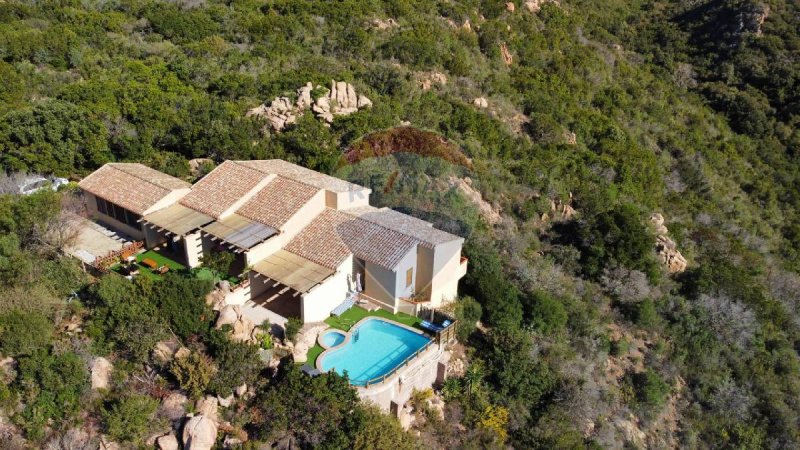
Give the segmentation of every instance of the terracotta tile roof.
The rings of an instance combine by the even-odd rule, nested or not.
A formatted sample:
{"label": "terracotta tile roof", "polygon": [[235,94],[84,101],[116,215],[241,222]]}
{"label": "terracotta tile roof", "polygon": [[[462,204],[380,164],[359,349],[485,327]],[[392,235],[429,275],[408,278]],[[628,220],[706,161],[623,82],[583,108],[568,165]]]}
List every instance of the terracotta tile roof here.
{"label": "terracotta tile roof", "polygon": [[191,192],[184,197],[180,203],[186,206],[218,219],[223,212],[227,210],[265,179],[266,175],[258,171],[233,161],[225,161],[199,181],[194,184]]}
{"label": "terracotta tile roof", "polygon": [[440,244],[464,239],[460,237],[435,228],[431,223],[403,213],[387,208],[377,208],[370,206],[365,206],[344,210],[344,212],[401,233],[419,240],[423,246],[430,248]]}
{"label": "terracotta tile roof", "polygon": [[284,249],[329,268],[335,268],[350,254],[388,269],[394,269],[404,256],[417,245],[419,241],[403,234],[342,212],[331,209],[326,209],[295,237]]}
{"label": "terracotta tile roof", "polygon": [[278,230],[311,199],[320,190],[309,185],[279,176],[272,180],[241,207],[235,213],[248,218],[260,222]]}
{"label": "terracotta tile roof", "polygon": [[137,214],[141,214],[174,190],[190,188],[190,184],[179,179],[168,175],[138,163],[108,163],[82,180],[78,185],[84,190],[121,206]]}
{"label": "terracotta tile roof", "polygon": [[369,189],[362,186],[297,165],[283,160],[275,159],[271,160],[236,161],[239,163],[267,174],[274,174],[310,185],[322,189],[334,192],[342,192],[361,191]]}

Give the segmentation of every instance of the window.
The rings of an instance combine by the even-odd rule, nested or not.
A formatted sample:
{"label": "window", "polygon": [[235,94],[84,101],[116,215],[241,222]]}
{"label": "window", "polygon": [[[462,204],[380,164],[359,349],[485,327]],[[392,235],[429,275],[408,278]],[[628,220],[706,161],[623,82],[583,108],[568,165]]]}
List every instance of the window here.
{"label": "window", "polygon": [[99,197],[95,197],[98,211],[104,214],[108,215],[107,209],[106,206],[106,201],[103,199]]}
{"label": "window", "polygon": [[96,197],[96,201],[98,212],[115,219],[122,223],[129,225],[135,228],[139,228],[140,226],[138,221],[141,219],[141,216],[133,212],[113,203],[98,197]]}
{"label": "window", "polygon": [[406,273],[406,287],[410,287],[412,285],[413,279],[413,268],[409,268]]}

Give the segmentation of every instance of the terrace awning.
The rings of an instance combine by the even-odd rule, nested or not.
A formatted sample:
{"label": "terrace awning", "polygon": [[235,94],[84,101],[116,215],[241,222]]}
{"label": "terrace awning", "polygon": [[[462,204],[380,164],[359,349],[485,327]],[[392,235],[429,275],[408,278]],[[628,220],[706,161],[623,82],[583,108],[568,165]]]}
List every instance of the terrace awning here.
{"label": "terrace awning", "polygon": [[214,221],[212,217],[179,204],[175,204],[147,215],[143,217],[142,221],[157,229],[162,229],[179,236],[185,235],[197,229]]}
{"label": "terrace awning", "polygon": [[306,293],[329,277],[334,274],[334,270],[327,268],[300,256],[285,250],[279,250],[263,260],[259,261],[253,266],[252,270],[270,279],[278,282],[300,293]]}
{"label": "terrace awning", "polygon": [[216,221],[201,227],[201,230],[214,237],[241,249],[247,250],[277,234],[276,230],[268,226],[235,214],[220,221]]}

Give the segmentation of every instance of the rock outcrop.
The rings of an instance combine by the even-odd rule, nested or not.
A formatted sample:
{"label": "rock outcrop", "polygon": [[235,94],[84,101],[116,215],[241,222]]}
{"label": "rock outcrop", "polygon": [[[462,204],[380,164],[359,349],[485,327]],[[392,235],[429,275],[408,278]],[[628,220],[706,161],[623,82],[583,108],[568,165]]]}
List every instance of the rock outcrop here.
{"label": "rock outcrop", "polygon": [[480,192],[472,186],[472,181],[469,177],[461,178],[450,176],[447,181],[450,188],[455,188],[477,207],[481,215],[490,225],[498,224],[501,220],[500,210],[496,208],[483,198]]}
{"label": "rock outcrop", "polygon": [[539,12],[544,4],[548,3],[552,3],[558,6],[560,2],[557,0],[529,0],[525,1],[524,5],[529,12],[535,13]]}
{"label": "rock outcrop", "polygon": [[248,111],[246,116],[260,118],[266,120],[267,124],[265,131],[279,132],[288,126],[296,123],[299,117],[310,109],[318,119],[331,123],[336,116],[345,116],[364,108],[372,107],[372,101],[364,95],[359,95],[351,84],[344,82],[332,80],[330,88],[327,93],[316,98],[312,95],[312,91],[320,91],[324,89],[320,86],[314,87],[311,81],[297,90],[297,100],[293,102],[289,97],[276,97],[269,105],[263,104]]}
{"label": "rock outcrop", "polygon": [[670,274],[680,273],[686,270],[687,264],[686,260],[677,248],[676,244],[668,235],[668,230],[664,223],[664,218],[660,213],[655,213],[650,216],[650,221],[654,228],[657,236],[655,246],[659,261],[665,266]]}
{"label": "rock outcrop", "polygon": [[219,329],[226,325],[230,325],[232,329],[231,339],[242,342],[256,342],[263,331],[259,328],[248,318],[243,315],[240,306],[236,305],[228,305],[222,308],[215,324],[215,328]]}
{"label": "rock outcrop", "polygon": [[296,342],[293,347],[293,354],[295,362],[301,363],[307,361],[307,354],[310,348],[314,346],[321,331],[322,332],[329,327],[325,324],[313,326],[301,332],[298,337]]}
{"label": "rock outcrop", "polygon": [[563,203],[561,199],[550,200],[550,212],[552,216],[555,220],[569,220],[574,217],[576,213],[575,209],[571,206],[573,198],[570,192],[568,201]]}
{"label": "rock outcrop", "polygon": [[500,46],[500,50],[501,56],[503,60],[506,65],[511,65],[513,62],[513,57],[508,48],[506,43],[501,43]]}
{"label": "rock outcrop", "polygon": [[769,16],[771,10],[768,4],[758,4],[749,6],[738,14],[738,18],[739,22],[737,31],[740,33],[744,32],[753,34],[760,37],[763,34],[762,29],[762,25]]}
{"label": "rock outcrop", "polygon": [[369,24],[376,29],[381,30],[385,30],[393,28],[399,26],[396,20],[392,18],[385,19],[375,18]]}
{"label": "rock outcrop", "polygon": [[111,373],[113,369],[113,364],[105,358],[101,357],[97,357],[90,362],[91,382],[91,387],[93,390],[102,389],[108,389],[110,381]]}
{"label": "rock outcrop", "polygon": [[420,87],[424,91],[428,91],[435,85],[443,86],[447,85],[448,79],[446,75],[440,72],[419,72],[414,75]]}
{"label": "rock outcrop", "polygon": [[165,435],[161,436],[156,439],[156,443],[157,447],[161,450],[179,450],[179,444],[177,438],[173,433],[170,433]]}
{"label": "rock outcrop", "polygon": [[217,423],[204,415],[200,414],[190,417],[183,428],[182,438],[185,450],[211,450],[216,442],[217,432]]}
{"label": "rock outcrop", "polygon": [[180,342],[173,338],[173,339],[158,342],[153,351],[153,357],[159,364],[165,365],[173,360],[177,351],[181,348]]}
{"label": "rock outcrop", "polygon": [[473,100],[473,105],[479,108],[487,108],[488,106],[488,102],[486,98],[484,97],[478,97]]}
{"label": "rock outcrop", "polygon": [[214,163],[212,159],[206,158],[196,158],[188,161],[189,169],[191,175],[197,177],[203,175],[204,169],[208,167],[213,167]]}
{"label": "rock outcrop", "polygon": [[163,400],[159,409],[159,414],[165,417],[171,421],[175,421],[183,417],[186,411],[186,407],[188,400],[184,394],[178,393],[172,393]]}

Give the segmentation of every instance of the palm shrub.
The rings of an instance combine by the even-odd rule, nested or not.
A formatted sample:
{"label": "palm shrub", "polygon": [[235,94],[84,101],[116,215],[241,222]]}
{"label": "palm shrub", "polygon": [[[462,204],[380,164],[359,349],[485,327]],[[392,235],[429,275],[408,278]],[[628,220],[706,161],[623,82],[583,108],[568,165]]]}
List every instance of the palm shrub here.
{"label": "palm shrub", "polygon": [[285,326],[285,336],[288,341],[294,342],[302,326],[302,322],[300,319],[292,317],[293,318],[289,318]]}

